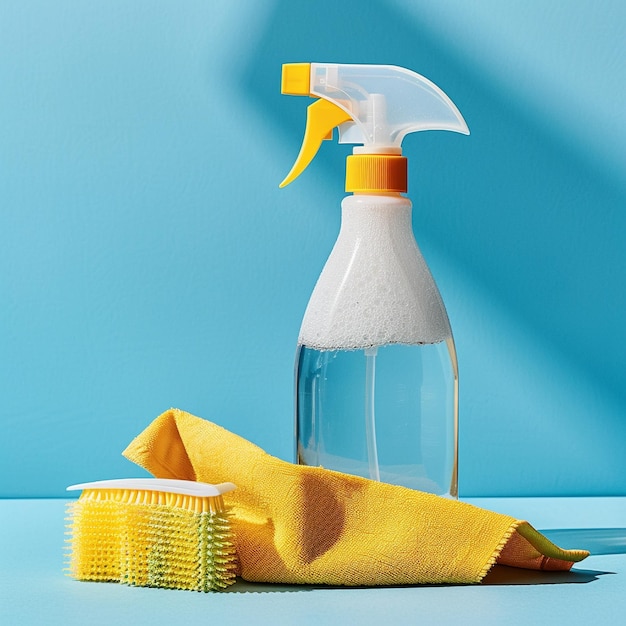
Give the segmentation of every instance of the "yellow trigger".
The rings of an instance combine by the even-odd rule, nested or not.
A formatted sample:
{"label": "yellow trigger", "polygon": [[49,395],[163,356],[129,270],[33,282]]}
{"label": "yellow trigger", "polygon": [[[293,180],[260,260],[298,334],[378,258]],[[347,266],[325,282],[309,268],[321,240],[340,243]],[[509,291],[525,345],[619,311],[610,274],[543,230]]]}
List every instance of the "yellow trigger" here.
{"label": "yellow trigger", "polygon": [[307,108],[307,119],[303,142],[297,158],[290,172],[278,187],[284,187],[295,180],[308,166],[317,153],[323,140],[332,138],[333,129],[343,123],[352,120],[351,116],[338,106],[326,99],[318,99]]}

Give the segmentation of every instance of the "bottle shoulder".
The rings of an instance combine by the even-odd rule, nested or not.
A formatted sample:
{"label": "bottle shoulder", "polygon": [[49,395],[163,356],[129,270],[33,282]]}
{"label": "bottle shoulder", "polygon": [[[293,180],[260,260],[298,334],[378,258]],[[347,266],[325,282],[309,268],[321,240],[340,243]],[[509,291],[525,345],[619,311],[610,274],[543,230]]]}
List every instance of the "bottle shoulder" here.
{"label": "bottle shoulder", "polygon": [[413,236],[407,210],[401,219],[381,217],[385,211],[359,209],[353,212],[355,217],[342,223],[342,231],[318,280],[305,313],[300,336],[301,343],[326,349],[365,347],[390,343],[435,343],[448,338],[451,333],[447,316],[440,294]]}

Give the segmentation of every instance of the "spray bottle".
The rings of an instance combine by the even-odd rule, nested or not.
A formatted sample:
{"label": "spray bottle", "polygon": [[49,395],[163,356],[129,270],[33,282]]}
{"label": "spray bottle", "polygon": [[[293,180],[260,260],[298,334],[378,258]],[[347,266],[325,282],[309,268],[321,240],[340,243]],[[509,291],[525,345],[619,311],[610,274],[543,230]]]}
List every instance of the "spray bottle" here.
{"label": "spray bottle", "polygon": [[446,130],[469,134],[468,128],[456,106],[434,83],[410,70],[393,66],[304,63],[283,65],[282,92],[289,95],[306,95],[317,99],[308,107],[305,134],[295,165],[280,186],[285,187],[304,171],[325,139],[331,139],[334,128],[338,126],[340,143],[358,144],[346,161],[346,191],[354,194],[343,198],[341,230],[308,303],[299,336],[296,358],[296,462],[330,469],[450,497],[457,497],[458,371],[454,341],[443,301],[413,236],[410,201],[403,195],[407,190],[407,159],[402,155],[401,144],[405,134],[423,130]]}

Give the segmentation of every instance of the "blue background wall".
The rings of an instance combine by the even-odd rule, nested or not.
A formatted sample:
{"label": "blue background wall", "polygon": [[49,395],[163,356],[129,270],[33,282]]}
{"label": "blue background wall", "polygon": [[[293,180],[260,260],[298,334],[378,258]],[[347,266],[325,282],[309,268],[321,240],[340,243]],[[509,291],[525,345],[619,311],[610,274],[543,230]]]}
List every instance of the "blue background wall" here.
{"label": "blue background wall", "polygon": [[228,427],[279,456],[291,460],[293,358],[298,329],[310,292],[338,232],[346,146],[325,144],[317,160],[294,186],[277,190],[298,151],[307,101],[279,95],[280,63],[298,61],[390,63],[412,68],[439,84],[458,105],[473,132],[469,138],[450,133],[420,133],[406,139],[416,236],[446,300],[457,343],[461,372],[461,495],[626,495],[626,249],[626,5],[618,1],[526,2],[373,0],[367,3],[338,1],[106,2],[0,1],[0,496],[61,496],[67,483],[141,473],[119,455],[128,442],[162,411],[174,405]]}

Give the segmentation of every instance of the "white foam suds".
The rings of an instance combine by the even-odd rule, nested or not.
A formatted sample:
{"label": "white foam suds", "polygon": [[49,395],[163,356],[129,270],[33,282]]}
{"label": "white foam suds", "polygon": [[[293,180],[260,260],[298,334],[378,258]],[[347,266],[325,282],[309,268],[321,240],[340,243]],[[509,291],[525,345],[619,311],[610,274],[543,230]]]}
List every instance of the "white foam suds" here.
{"label": "white foam suds", "polygon": [[417,246],[412,230],[410,201],[402,197],[354,195],[346,197],[342,203],[342,224],[340,234],[310,299],[300,331],[299,343],[318,349],[357,349],[393,343],[415,344],[440,342],[451,336],[449,321],[440,295],[429,270]]}

